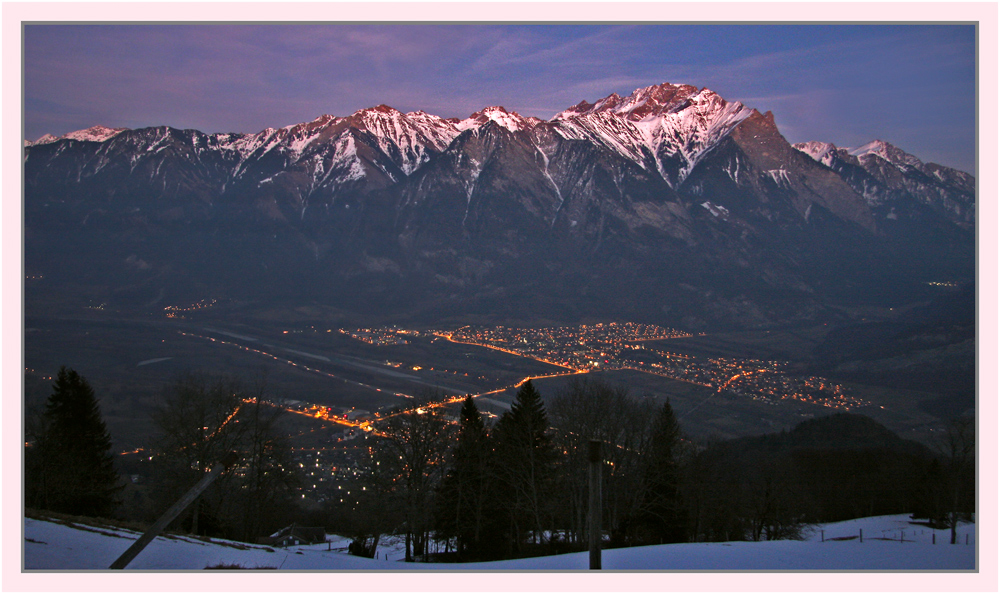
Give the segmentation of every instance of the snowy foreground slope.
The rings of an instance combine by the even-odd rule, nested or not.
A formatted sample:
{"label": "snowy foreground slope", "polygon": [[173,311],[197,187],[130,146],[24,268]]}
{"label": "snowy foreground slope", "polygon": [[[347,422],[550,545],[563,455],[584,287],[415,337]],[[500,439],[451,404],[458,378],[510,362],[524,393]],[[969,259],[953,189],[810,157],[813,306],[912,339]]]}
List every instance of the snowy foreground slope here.
{"label": "snowy foreground slope", "polygon": [[[933,570],[976,570],[975,525],[960,526],[958,545],[950,545],[948,532],[910,524],[906,515],[867,518],[816,527],[804,541],[742,542],[677,544],[602,551],[603,570],[747,570],[824,570]],[[200,570],[210,566],[235,564],[247,569],[270,568],[285,570],[383,571],[392,570],[417,571],[475,570],[479,571],[588,570],[587,552],[555,556],[484,563],[457,564],[403,563],[401,547],[394,543],[379,549],[379,560],[363,559],[346,554],[347,541],[331,535],[329,544],[275,549],[226,541],[205,542],[191,537],[158,537],[129,565],[128,570]],[[104,570],[139,536],[132,531],[70,526],[25,518],[24,570]]]}

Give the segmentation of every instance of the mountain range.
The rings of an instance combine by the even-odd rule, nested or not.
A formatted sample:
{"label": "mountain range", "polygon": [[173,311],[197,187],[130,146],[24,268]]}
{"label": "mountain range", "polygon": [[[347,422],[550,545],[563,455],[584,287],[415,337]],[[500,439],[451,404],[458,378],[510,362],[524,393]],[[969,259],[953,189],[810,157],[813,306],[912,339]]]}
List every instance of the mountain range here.
{"label": "mountain range", "polygon": [[820,142],[791,145],[780,133],[773,117],[705,89],[667,83],[572,106],[546,121],[491,106],[460,120],[378,105],[344,117],[323,115],[310,122],[248,134],[214,134],[163,127],[128,129],[100,127],[24,143],[25,266],[73,303],[97,301],[142,311],[209,298],[266,307],[317,307],[331,315],[387,320],[479,320],[572,321],[621,318],[699,329],[852,319],[873,307],[891,307],[930,299],[942,287],[975,280],[976,179],[970,174],[919,159],[881,140],[851,150]]}

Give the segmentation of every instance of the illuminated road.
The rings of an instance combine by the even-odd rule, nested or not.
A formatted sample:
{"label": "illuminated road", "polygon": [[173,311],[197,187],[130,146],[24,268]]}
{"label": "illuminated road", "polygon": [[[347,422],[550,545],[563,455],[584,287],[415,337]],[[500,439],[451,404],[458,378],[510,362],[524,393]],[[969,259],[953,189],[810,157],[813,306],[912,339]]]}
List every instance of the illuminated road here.
{"label": "illuminated road", "polygon": [[[493,345],[476,342],[469,342],[457,340],[453,338],[451,333],[439,333],[435,332],[434,335],[447,340],[453,343],[482,347],[525,358],[555,366],[570,370],[578,373],[579,369],[559,363],[529,355],[518,351],[507,349]],[[550,376],[541,376],[544,377],[552,377]]]}
{"label": "illuminated road", "polygon": [[[564,371],[525,377],[518,382],[482,392],[467,394],[475,398],[486,397],[502,393],[508,390],[521,388],[526,381],[589,373],[595,369],[589,367],[573,366],[557,362],[529,353],[482,342],[455,339],[453,332],[433,332],[434,336],[453,343],[489,349],[560,368]],[[245,346],[234,342],[193,333],[178,332],[182,335],[234,347],[249,353],[254,353],[305,371],[373,391],[413,400],[413,396],[341,377],[323,370],[256,348]],[[440,401],[422,403],[420,409],[409,406],[400,411],[362,422],[350,421],[331,414],[325,408],[316,406],[308,411],[289,409],[293,413],[311,417],[346,427],[357,428],[374,433],[374,424],[404,414],[411,414],[418,410],[441,407],[455,404],[464,400],[466,394],[445,397]],[[621,364],[618,368],[631,370],[669,378],[715,389],[716,393],[722,392],[738,381],[767,373],[768,369],[756,369],[744,371],[727,377],[716,385],[679,377],[674,374],[655,370],[636,365]],[[679,416],[683,418],[712,400],[713,395],[709,395]],[[288,351],[298,354],[328,361],[329,359],[296,351]],[[673,354],[654,351],[674,359]],[[825,406],[830,406],[829,402],[816,402]],[[659,340],[664,337],[658,337],[645,340]],[[685,359],[691,358],[686,356],[676,356]],[[272,346],[264,344],[265,349]],[[836,402],[840,406],[846,403]]]}
{"label": "illuminated road", "polygon": [[[415,399],[412,395],[387,390],[365,383],[347,379],[260,349],[246,346],[218,338],[181,331],[177,332],[183,336],[200,339],[222,345],[231,346],[246,352],[257,354],[302,370],[385,394],[389,394],[408,399]],[[454,343],[488,348],[559,367],[568,371],[526,377],[513,384],[503,386],[493,390],[469,394],[474,398],[498,394],[511,389],[519,389],[526,381],[590,373],[588,369],[579,369],[513,351],[482,344],[457,341],[445,334],[435,334]],[[305,411],[285,407],[288,412],[347,427],[357,428],[374,433],[373,424],[403,414],[411,414],[413,410],[409,409],[363,422],[350,421],[332,414],[324,407],[316,405]],[[463,394],[445,398],[441,401],[424,403],[422,408],[435,408],[457,403],[463,401],[467,395]]]}
{"label": "illuminated road", "polygon": [[203,339],[215,343],[234,347],[244,351],[257,354],[294,367],[302,370],[318,374],[333,379],[385,394],[390,394],[404,398],[413,399],[414,396],[399,392],[395,392],[360,382],[343,378],[328,372],[272,354],[263,350],[247,347],[234,342],[231,342],[216,338],[180,331],[177,332],[184,336]]}
{"label": "illuminated road", "polygon": [[749,377],[753,375],[766,373],[768,370],[751,370],[735,375],[719,386],[717,391],[721,392],[725,389],[731,384],[735,381],[741,378],[745,378]]}

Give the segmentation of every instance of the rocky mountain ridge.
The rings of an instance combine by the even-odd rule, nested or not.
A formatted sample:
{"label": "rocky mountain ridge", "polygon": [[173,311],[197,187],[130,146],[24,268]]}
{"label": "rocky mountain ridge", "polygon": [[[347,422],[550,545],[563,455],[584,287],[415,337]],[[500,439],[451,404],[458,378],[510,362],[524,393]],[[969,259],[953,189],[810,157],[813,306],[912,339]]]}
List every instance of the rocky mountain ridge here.
{"label": "rocky mountain ridge", "polygon": [[[401,311],[420,318],[456,314],[561,318],[627,316],[695,328],[711,324],[764,325],[832,314],[841,305],[919,299],[931,280],[974,277],[975,179],[967,174],[921,161],[881,142],[853,151],[815,143],[793,147],[782,137],[771,115],[722,98],[707,89],[666,83],[570,107],[546,122],[492,106],[460,121],[381,105],[343,117],[324,115],[310,122],[248,134],[212,134],[163,127],[132,130],[97,129],[31,145],[24,147],[26,258],[29,268],[57,269],[84,253],[107,266],[90,274],[105,287],[139,287],[136,302],[154,294],[248,293],[263,301],[298,299],[332,304],[348,310]],[[141,271],[122,263],[131,258],[149,264]]]}

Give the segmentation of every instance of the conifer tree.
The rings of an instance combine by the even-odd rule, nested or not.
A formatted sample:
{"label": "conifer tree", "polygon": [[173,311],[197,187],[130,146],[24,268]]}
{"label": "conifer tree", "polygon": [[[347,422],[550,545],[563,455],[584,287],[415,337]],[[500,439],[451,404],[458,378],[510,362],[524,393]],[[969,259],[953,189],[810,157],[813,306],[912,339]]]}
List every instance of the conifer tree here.
{"label": "conifer tree", "polygon": [[87,381],[73,370],[61,367],[43,414],[44,423],[36,445],[37,451],[31,453],[35,460],[27,466],[31,470],[26,478],[26,497],[28,504],[64,513],[97,517],[107,517],[115,511],[122,486],[119,475],[114,466],[110,437],[103,419],[93,390]]}
{"label": "conifer tree", "polygon": [[544,535],[544,521],[548,512],[550,492],[553,481],[556,453],[549,431],[549,423],[546,411],[540,395],[529,380],[521,386],[509,411],[502,416],[495,429],[497,454],[495,460],[494,471],[504,490],[510,527],[509,540],[515,551],[519,551],[523,533],[532,530],[534,543]]}
{"label": "conifer tree", "polygon": [[453,451],[450,466],[438,492],[436,525],[440,536],[456,537],[460,558],[482,556],[485,530],[489,524],[488,509],[490,479],[488,466],[491,450],[486,427],[472,397],[467,395],[460,412],[460,423],[457,443]]}
{"label": "conifer tree", "polygon": [[653,425],[651,438],[645,458],[643,497],[640,512],[640,521],[648,531],[647,537],[655,543],[680,542],[684,540],[684,525],[681,506],[679,502],[677,454],[680,443],[680,429],[668,399]]}

